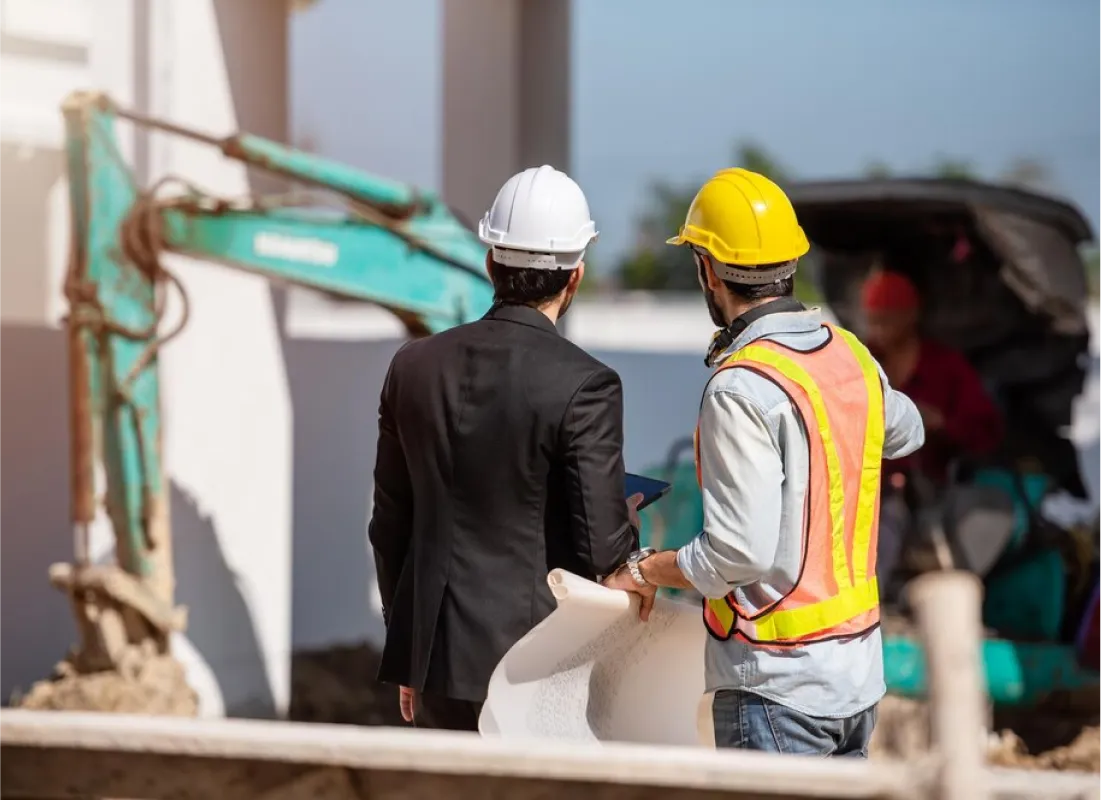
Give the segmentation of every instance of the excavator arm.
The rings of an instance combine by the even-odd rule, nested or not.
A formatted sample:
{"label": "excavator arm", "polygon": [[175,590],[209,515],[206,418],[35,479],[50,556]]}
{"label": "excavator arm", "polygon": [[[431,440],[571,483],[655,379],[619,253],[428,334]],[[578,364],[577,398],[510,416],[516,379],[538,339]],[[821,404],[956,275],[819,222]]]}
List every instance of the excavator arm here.
{"label": "excavator arm", "polygon": [[[102,94],[75,93],[64,104],[72,228],[71,253],[67,282],[72,454],[72,515],[76,540],[76,563],[53,565],[50,580],[71,597],[82,641],[68,663],[79,673],[121,668],[141,657],[167,653],[168,634],[185,626],[185,610],[175,607],[169,517],[163,465],[158,353],[186,324],[188,303],[184,286],[162,262],[164,252],[186,254],[352,300],[374,303],[395,313],[414,337],[437,332],[481,316],[492,303],[492,290],[484,270],[485,248],[434,194],[360,172],[246,133],[222,139],[121,110]],[[215,198],[182,180],[167,180],[150,190],[138,188],[119,151],[114,128],[118,119],[216,147],[227,157],[299,184],[328,192],[343,208],[303,207],[274,197]],[[106,507],[115,534],[117,565],[91,565],[87,550],[87,530],[96,513],[96,463],[106,476]],[[182,318],[167,331],[164,317],[170,292],[184,300]]]}

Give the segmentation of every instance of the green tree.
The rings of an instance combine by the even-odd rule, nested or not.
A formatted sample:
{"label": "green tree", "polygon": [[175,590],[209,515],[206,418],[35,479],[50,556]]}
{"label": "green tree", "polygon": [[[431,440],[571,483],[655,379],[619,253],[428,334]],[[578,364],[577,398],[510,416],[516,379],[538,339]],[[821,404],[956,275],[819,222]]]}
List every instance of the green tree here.
{"label": "green tree", "polygon": [[[675,185],[665,182],[657,182],[652,185],[648,207],[638,221],[636,246],[631,254],[620,262],[615,272],[622,288],[656,291],[698,291],[697,271],[688,248],[669,247],[663,243],[681,227],[696,191],[702,183],[703,179],[684,185]],[[743,142],[736,146],[733,155],[733,163],[766,176],[782,186],[791,181],[788,171],[764,148],[753,142]],[[796,274],[796,295],[809,302],[818,302],[819,293],[812,279],[809,263]]]}
{"label": "green tree", "polygon": [[665,240],[676,232],[683,223],[696,190],[693,186],[677,186],[664,182],[655,182],[650,189],[647,208],[637,222],[635,247],[630,255],[621,261],[616,270],[617,281],[622,288],[655,291],[686,291],[697,290],[696,271],[692,257],[686,248],[676,248],[665,245]]}
{"label": "green tree", "polygon": [[[623,288],[656,291],[698,291],[695,267],[687,248],[668,247],[664,243],[682,224],[695,193],[703,180],[699,179],[687,184],[656,182],[651,186],[647,208],[637,221],[635,246],[630,254],[620,262],[615,272],[617,283]],[[733,163],[767,176],[783,187],[794,180],[788,170],[760,145],[744,141],[736,146],[733,153]],[[993,181],[1034,191],[1045,191],[1050,185],[1049,172],[1043,163],[1034,158],[1021,157],[1010,163]],[[969,160],[940,155],[923,171],[929,177],[960,180],[980,180],[984,178]],[[796,275],[796,295],[805,301],[816,302],[821,298],[814,280],[815,262],[812,256],[803,260]],[[880,159],[868,163],[863,172],[866,178],[883,179],[893,176],[891,167]],[[1097,258],[1094,252],[1090,275],[1096,286]]]}
{"label": "green tree", "polygon": [[1034,191],[1048,191],[1050,187],[1050,176],[1046,165],[1037,159],[1029,157],[1022,157],[1014,160],[1003,172],[1000,178],[1002,183],[1019,188]]}
{"label": "green tree", "polygon": [[1087,280],[1091,297],[1097,298],[1099,291],[1099,283],[1101,283],[1101,259],[1099,259],[1099,251],[1097,245],[1090,244],[1082,249],[1082,256],[1085,263]]}
{"label": "green tree", "polygon": [[966,160],[941,156],[934,164],[930,172],[932,177],[944,179],[967,180],[976,180],[976,174],[972,164]]}
{"label": "green tree", "polygon": [[[1043,191],[1050,188],[1050,176],[1046,165],[1037,159],[1030,157],[1020,157],[1015,159],[1000,173],[995,182],[1033,191]],[[937,159],[926,172],[928,176],[945,179],[981,180],[982,178],[969,161],[956,158],[942,156]],[[883,179],[893,177],[893,172],[889,165],[880,160],[873,160],[867,164],[863,171],[864,177],[872,179]]]}
{"label": "green tree", "polygon": [[885,179],[891,177],[892,172],[889,166],[884,162],[880,160],[875,160],[868,163],[864,169],[864,176],[870,179]]}

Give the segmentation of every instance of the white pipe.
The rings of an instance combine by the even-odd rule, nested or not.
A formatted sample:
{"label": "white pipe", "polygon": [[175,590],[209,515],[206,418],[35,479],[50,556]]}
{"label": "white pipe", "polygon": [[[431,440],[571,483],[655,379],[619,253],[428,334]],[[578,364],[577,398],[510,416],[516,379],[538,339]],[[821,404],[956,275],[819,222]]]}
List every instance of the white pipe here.
{"label": "white pipe", "polygon": [[984,800],[989,797],[983,743],[985,739],[984,710],[985,687],[983,682],[981,606],[982,586],[974,574],[958,571],[939,571],[925,574],[911,582],[908,592],[924,642],[927,661],[932,740],[931,744],[939,764],[936,796],[945,800]]}

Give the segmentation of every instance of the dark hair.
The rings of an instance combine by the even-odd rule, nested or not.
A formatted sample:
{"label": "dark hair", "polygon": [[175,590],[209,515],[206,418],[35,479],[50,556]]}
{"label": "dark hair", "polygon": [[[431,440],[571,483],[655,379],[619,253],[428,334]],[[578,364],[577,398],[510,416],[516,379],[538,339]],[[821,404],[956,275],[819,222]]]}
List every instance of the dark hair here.
{"label": "dark hair", "polygon": [[[790,276],[779,281],[761,284],[746,284],[728,280],[722,280],[723,285],[733,294],[744,301],[751,301],[774,298],[788,297],[794,295],[794,277]],[[704,263],[701,258],[697,263],[701,283],[706,286],[706,277],[704,271]],[[785,261],[780,263],[759,265],[759,269],[766,270],[781,267]]]}
{"label": "dark hair", "polygon": [[511,267],[492,261],[488,265],[489,275],[494,288],[494,298],[497,303],[524,305],[540,305],[553,299],[563,292],[567,286],[573,271],[568,269],[546,269]]}

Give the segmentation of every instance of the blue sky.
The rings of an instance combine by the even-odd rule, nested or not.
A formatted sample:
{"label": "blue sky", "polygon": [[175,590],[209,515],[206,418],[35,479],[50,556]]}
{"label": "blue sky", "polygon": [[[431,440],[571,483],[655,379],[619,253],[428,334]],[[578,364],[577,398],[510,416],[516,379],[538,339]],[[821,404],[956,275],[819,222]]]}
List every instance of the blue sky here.
{"label": "blue sky", "polygon": [[[1053,188],[1072,199],[1098,228],[1101,125],[1099,66],[1099,3],[1095,0],[784,0],[768,3],[745,0],[574,0],[574,151],[570,170],[586,191],[602,234],[595,259],[610,265],[631,242],[633,221],[644,206],[648,184],[656,177],[691,183],[730,163],[735,142],[750,139],[767,147],[791,172],[806,179],[855,175],[872,159],[900,172],[919,172],[942,155],[970,160],[981,173],[995,175],[1017,157],[1038,158],[1051,172]],[[439,177],[439,3],[464,0],[404,0],[400,4],[357,0],[321,0],[315,9],[297,16],[292,24],[292,109],[295,133],[312,135],[322,152],[370,170],[432,186]]]}

